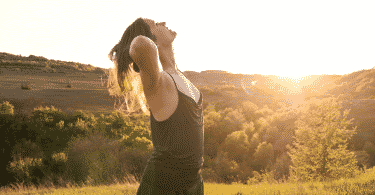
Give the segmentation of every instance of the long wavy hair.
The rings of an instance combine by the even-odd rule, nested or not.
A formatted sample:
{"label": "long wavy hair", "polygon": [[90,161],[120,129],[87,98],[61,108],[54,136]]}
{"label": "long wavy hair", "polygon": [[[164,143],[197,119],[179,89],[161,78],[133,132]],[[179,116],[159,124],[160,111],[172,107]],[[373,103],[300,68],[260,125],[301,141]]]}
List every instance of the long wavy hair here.
{"label": "long wavy hair", "polygon": [[131,63],[133,66],[133,70],[138,73],[140,72],[139,68],[129,55],[130,45],[133,39],[138,36],[142,35],[147,37],[156,42],[156,38],[151,32],[151,30],[147,23],[140,17],[134,21],[131,25],[127,27],[121,39],[111,50],[109,54],[110,60],[114,62],[116,66],[117,72],[117,80],[122,92],[126,90],[129,86],[124,86],[124,81],[127,76],[131,68]]}
{"label": "long wavy hair", "polygon": [[[114,87],[116,80],[120,89],[120,94],[111,90],[110,89],[110,93],[122,97],[123,101],[121,106],[117,109],[124,110],[129,113],[135,112],[139,107],[144,113],[148,114],[147,107],[145,103],[146,101],[144,96],[143,89],[139,73],[140,71],[139,67],[132,59],[129,54],[130,46],[131,43],[134,38],[140,35],[145,36],[156,42],[156,38],[151,32],[151,30],[147,23],[141,18],[137,18],[131,25],[127,27],[121,39],[111,50],[109,54],[110,60],[114,62],[115,68],[111,73],[111,82],[109,87]],[[122,109],[124,104],[125,104],[126,108]]]}

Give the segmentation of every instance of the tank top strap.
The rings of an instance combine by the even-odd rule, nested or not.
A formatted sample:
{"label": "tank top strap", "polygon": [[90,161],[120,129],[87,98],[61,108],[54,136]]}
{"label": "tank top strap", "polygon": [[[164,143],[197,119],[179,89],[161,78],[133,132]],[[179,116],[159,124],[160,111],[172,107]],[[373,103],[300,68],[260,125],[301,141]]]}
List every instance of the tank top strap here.
{"label": "tank top strap", "polygon": [[179,91],[176,83],[174,79],[168,72],[164,71],[165,72],[168,74],[169,74],[173,81],[175,85],[177,91]]}

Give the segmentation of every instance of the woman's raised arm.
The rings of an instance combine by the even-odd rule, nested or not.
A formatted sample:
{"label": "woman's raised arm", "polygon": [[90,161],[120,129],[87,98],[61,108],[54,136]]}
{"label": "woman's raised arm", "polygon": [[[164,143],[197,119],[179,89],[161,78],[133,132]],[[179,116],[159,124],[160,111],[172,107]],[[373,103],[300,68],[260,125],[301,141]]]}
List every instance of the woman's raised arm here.
{"label": "woman's raised arm", "polygon": [[145,94],[154,94],[161,84],[161,74],[162,70],[159,68],[158,59],[158,51],[157,47],[153,41],[147,37],[140,35],[133,39],[132,43],[131,43],[129,52],[130,56],[133,60],[138,66],[140,70],[140,73]]}

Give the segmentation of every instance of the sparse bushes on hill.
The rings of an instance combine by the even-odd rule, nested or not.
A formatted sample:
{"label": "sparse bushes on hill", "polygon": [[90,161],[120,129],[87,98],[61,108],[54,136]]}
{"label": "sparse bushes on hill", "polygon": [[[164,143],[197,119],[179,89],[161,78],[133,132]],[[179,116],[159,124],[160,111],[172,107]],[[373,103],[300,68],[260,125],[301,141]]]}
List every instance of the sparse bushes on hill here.
{"label": "sparse bushes on hill", "polygon": [[30,61],[40,61],[41,62],[48,61],[48,59],[44,57],[40,56],[29,55],[28,57]]}
{"label": "sparse bushes on hill", "polygon": [[21,87],[21,89],[26,90],[30,90],[31,89],[29,85],[27,83],[26,85],[22,84]]}
{"label": "sparse bushes on hill", "polygon": [[58,60],[48,59],[44,57],[40,56],[29,55],[28,57],[19,55],[15,55],[2,52],[0,55],[0,66],[5,67],[8,69],[14,70],[15,67],[20,69],[22,71],[26,70],[25,73],[33,72],[33,73],[37,72],[52,73],[60,72],[64,70],[90,71],[99,74],[104,74],[105,70],[101,68],[95,67],[89,64],[84,64],[72,62],[67,62]]}

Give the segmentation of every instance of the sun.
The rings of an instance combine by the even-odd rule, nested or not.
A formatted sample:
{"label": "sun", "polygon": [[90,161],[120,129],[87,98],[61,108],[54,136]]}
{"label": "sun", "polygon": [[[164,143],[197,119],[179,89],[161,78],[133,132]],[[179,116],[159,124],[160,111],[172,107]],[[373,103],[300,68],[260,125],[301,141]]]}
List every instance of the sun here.
{"label": "sun", "polygon": [[295,87],[298,88],[302,86],[298,85],[301,83],[299,82],[306,80],[310,78],[310,75],[306,76],[308,75],[293,76],[295,75],[291,76],[283,76],[282,78],[284,79]]}
{"label": "sun", "polygon": [[281,75],[283,76],[279,76],[275,75],[277,76],[270,76],[270,77],[273,81],[274,82],[279,84],[284,87],[284,93],[289,94],[289,93],[293,94],[297,94],[301,93],[302,88],[305,84],[306,86],[306,80],[310,79],[310,76],[302,75],[296,76],[298,75],[287,76]]}

